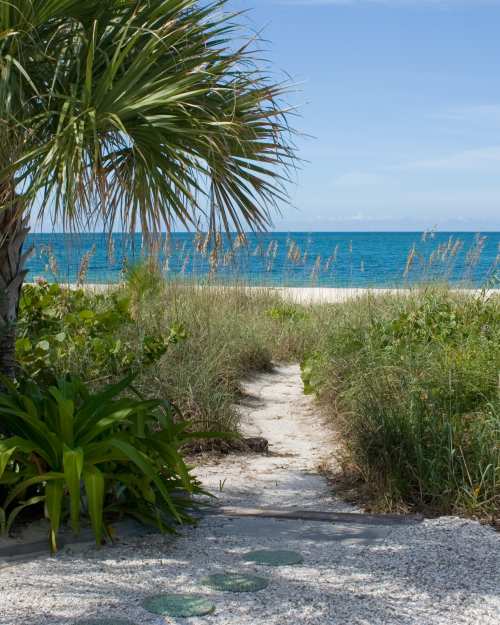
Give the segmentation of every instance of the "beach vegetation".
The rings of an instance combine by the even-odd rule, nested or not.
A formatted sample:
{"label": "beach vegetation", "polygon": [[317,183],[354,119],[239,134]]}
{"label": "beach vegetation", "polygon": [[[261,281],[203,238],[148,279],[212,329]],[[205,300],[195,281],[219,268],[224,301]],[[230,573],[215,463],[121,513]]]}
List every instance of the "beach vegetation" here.
{"label": "beach vegetation", "polygon": [[[15,350],[18,304],[30,250],[24,247],[31,224],[42,218],[65,230],[141,231],[145,241],[153,246],[155,233],[171,230],[174,225],[209,231],[211,237],[219,230],[263,229],[271,223],[271,212],[287,197],[286,184],[295,159],[289,107],[283,100],[289,90],[288,82],[277,82],[262,69],[259,46],[238,24],[238,18],[229,12],[227,0],[86,0],[56,0],[52,1],[0,0],[0,140],[0,371],[12,379],[16,372]],[[77,278],[81,281],[89,268],[90,254]]]}
{"label": "beach vegetation", "polygon": [[302,372],[306,391],[316,394],[343,440],[341,459],[346,473],[368,486],[371,504],[383,510],[421,510],[431,513],[463,513],[485,517],[497,515],[500,507],[500,302],[497,295],[454,293],[446,289],[433,287],[401,296],[371,296],[337,306],[323,325],[324,336],[314,350],[304,356]]}
{"label": "beach vegetation", "polygon": [[5,496],[0,512],[0,527],[5,532],[9,531],[18,514],[30,506],[44,509],[50,524],[50,545],[53,552],[57,550],[57,537],[61,524],[69,520],[74,533],[79,533],[82,518],[91,524],[97,545],[109,533],[108,524],[126,514],[165,531],[191,519],[186,510],[191,494],[201,491],[179,452],[182,445],[199,435],[187,432],[187,424],[181,419],[174,405],[164,400],[146,400],[122,394],[131,388],[132,377],[128,377],[116,384],[104,386],[100,392],[92,392],[79,378],[68,376],[53,381],[50,386],[25,379],[20,385],[4,379],[5,391],[0,394],[0,416],[12,435],[0,440],[0,490]]}
{"label": "beach vegetation", "polygon": [[40,380],[48,375],[71,373],[82,377],[86,382],[100,384],[127,373],[135,372],[154,363],[166,352],[169,344],[183,339],[183,329],[175,325],[161,333],[158,328],[150,327],[145,332],[144,327],[135,317],[135,305],[126,289],[107,293],[89,293],[82,289],[67,289],[40,280],[37,284],[26,285],[22,291],[17,329],[16,350],[17,361],[22,375]]}
{"label": "beach vegetation", "polygon": [[[342,471],[335,477],[337,484],[353,485],[369,509],[381,511],[423,511],[430,514],[462,514],[494,519],[500,508],[500,403],[499,387],[500,301],[494,293],[463,293],[435,286],[399,293],[370,294],[343,303],[308,305],[287,302],[272,289],[172,281],[157,276],[147,288],[151,275],[138,266],[131,280],[107,290],[70,290],[45,284],[27,287],[23,306],[33,309],[26,324],[20,324],[23,334],[35,347],[44,336],[52,347],[65,316],[87,310],[91,332],[81,320],[67,332],[88,332],[90,346],[95,335],[95,316],[119,306],[122,317],[110,336],[121,339],[135,355],[133,361],[120,366],[113,355],[101,359],[98,351],[81,349],[78,357],[52,357],[48,365],[26,366],[32,377],[52,386],[54,378],[81,377],[92,395],[108,383],[119,381],[125,370],[135,371],[134,389],[144,397],[168,397],[180,412],[172,415],[173,423],[188,421],[188,430],[205,434],[179,452],[231,448],[215,432],[239,433],[239,415],[235,405],[241,400],[242,381],[253,372],[270,370],[276,361],[301,362],[305,392],[315,396],[322,411],[338,434],[336,454]],[[152,335],[164,347],[151,358],[146,355],[143,340]],[[36,489],[11,502],[7,513],[40,494]],[[21,320],[29,313],[22,309]]]}

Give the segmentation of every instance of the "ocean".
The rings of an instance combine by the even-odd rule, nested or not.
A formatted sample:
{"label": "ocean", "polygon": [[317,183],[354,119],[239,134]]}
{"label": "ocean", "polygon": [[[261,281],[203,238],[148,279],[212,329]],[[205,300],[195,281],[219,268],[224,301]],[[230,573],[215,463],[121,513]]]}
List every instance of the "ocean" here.
{"label": "ocean", "polygon": [[[173,234],[158,241],[158,260],[165,273],[173,279],[236,281],[254,285],[349,287],[401,287],[434,280],[448,282],[454,285],[499,287],[500,264],[500,232],[477,234],[466,232],[325,232],[309,233],[284,233],[248,234],[246,242],[236,238],[221,237],[218,248],[205,245],[202,237],[186,233]],[[110,240],[106,234],[84,234],[38,233],[29,235],[28,243],[36,248],[28,264],[28,280],[42,277],[51,281],[74,283],[80,279],[90,283],[113,283],[121,280],[125,268],[140,261],[146,254],[141,235],[113,234]]]}

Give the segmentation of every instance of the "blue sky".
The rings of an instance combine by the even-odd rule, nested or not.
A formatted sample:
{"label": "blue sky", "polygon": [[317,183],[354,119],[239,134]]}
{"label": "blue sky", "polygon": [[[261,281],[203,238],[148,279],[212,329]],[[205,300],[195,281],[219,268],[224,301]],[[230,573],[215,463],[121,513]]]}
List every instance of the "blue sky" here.
{"label": "blue sky", "polygon": [[267,56],[276,70],[288,71],[301,90],[292,99],[300,105],[301,117],[294,122],[301,131],[315,138],[299,138],[300,155],[306,160],[291,191],[293,207],[284,207],[283,216],[275,220],[276,230],[415,230],[436,226],[442,230],[500,230],[500,0],[230,0],[234,8],[252,9],[245,19],[253,29],[262,29],[268,47]]}

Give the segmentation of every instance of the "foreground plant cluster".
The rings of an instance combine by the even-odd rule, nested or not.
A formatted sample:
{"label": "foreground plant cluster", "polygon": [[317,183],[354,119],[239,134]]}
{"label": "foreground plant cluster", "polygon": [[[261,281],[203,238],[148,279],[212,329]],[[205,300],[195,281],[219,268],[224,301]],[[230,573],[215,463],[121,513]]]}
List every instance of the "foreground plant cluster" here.
{"label": "foreground plant cluster", "polygon": [[3,390],[0,394],[0,532],[8,533],[16,521],[46,516],[50,523],[50,544],[53,551],[57,550],[57,535],[61,524],[69,520],[75,533],[79,532],[82,519],[90,524],[98,544],[109,531],[107,522],[129,515],[164,530],[191,519],[186,509],[192,505],[191,495],[200,492],[200,488],[183,459],[181,448],[188,442],[206,435],[188,426],[177,407],[163,394],[159,400],[151,393],[141,393],[141,377],[175,344],[186,339],[185,328],[175,323],[148,324],[140,317],[145,304],[142,300],[153,286],[160,288],[162,284],[145,279],[137,286],[132,270],[126,287],[104,294],[67,289],[41,281],[24,287],[21,302],[16,349],[19,369],[15,383],[2,377]]}
{"label": "foreground plant cluster", "polygon": [[20,522],[45,515],[50,521],[51,549],[56,549],[59,526],[68,523],[77,531],[82,523],[91,525],[99,543],[111,523],[127,514],[166,530],[189,519],[190,496],[201,489],[182,457],[194,444],[220,447],[221,433],[238,433],[237,403],[242,379],[253,371],[271,369],[273,361],[301,361],[305,392],[314,393],[340,436],[342,465],[346,476],[364,484],[372,506],[380,510],[421,509],[435,513],[462,513],[495,519],[500,508],[500,303],[498,297],[457,295],[445,289],[423,289],[406,296],[371,296],[344,304],[302,306],[286,303],[271,291],[222,286],[167,283],[155,267],[147,264],[130,269],[124,285],[105,291],[71,290],[43,282],[23,288],[16,353],[20,366],[17,383],[3,382],[6,391],[0,395],[0,412],[4,434],[0,435],[0,524],[4,533]]}

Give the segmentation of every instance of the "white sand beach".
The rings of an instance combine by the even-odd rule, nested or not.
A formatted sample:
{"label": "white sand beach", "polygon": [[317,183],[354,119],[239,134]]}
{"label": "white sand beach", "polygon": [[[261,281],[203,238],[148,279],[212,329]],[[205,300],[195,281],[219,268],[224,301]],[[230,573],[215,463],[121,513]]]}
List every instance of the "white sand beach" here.
{"label": "white sand beach", "polygon": [[[210,285],[204,284],[201,288],[226,289],[242,289],[251,293],[274,293],[279,295],[285,300],[304,305],[315,304],[328,304],[341,303],[369,296],[374,297],[380,297],[385,295],[394,296],[408,296],[422,291],[425,287],[405,288],[362,288],[308,287],[272,286],[250,286],[243,284],[232,285],[218,284]],[[472,289],[460,288],[451,290],[452,292],[475,297],[482,295],[489,297],[500,297],[500,289]],[[74,284],[62,285],[72,289],[81,288],[97,292],[105,292],[117,288],[119,284],[94,284],[79,285]],[[182,288],[185,284],[181,282],[174,282],[175,288]],[[190,283],[189,286],[199,286],[194,283]]]}

